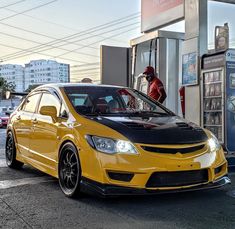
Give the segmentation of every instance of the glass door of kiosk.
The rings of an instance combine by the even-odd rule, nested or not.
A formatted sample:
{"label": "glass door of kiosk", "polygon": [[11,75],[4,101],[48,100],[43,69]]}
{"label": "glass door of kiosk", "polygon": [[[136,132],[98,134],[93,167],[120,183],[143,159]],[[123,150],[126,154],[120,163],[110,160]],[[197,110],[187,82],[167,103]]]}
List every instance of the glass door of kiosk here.
{"label": "glass door of kiosk", "polygon": [[202,57],[201,86],[201,96],[202,126],[207,129],[211,131],[218,139],[228,153],[235,153],[235,49],[230,49],[226,51],[219,53],[205,55]]}

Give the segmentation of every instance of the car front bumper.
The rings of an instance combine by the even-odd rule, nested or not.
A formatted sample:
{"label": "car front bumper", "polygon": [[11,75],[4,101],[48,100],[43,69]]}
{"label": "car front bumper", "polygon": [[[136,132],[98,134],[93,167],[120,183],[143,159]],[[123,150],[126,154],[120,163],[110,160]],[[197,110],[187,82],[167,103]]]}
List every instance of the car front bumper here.
{"label": "car front bumper", "polygon": [[152,195],[161,194],[174,193],[191,191],[195,191],[212,189],[219,188],[226,185],[232,183],[227,175],[207,184],[202,184],[196,185],[192,187],[184,187],[167,190],[152,189],[142,188],[136,188],[120,186],[116,185],[104,184],[82,177],[81,182],[81,191],[88,193],[95,194],[103,197],[107,197],[127,195]]}

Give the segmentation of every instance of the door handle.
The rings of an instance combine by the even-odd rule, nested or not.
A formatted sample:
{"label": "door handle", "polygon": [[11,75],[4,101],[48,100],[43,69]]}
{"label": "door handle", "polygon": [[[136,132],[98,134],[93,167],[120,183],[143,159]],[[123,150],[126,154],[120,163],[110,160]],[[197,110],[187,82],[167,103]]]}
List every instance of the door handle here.
{"label": "door handle", "polygon": [[16,118],[16,120],[21,120],[21,116],[19,114]]}
{"label": "door handle", "polygon": [[37,124],[38,122],[36,118],[35,118],[31,120],[33,124]]}

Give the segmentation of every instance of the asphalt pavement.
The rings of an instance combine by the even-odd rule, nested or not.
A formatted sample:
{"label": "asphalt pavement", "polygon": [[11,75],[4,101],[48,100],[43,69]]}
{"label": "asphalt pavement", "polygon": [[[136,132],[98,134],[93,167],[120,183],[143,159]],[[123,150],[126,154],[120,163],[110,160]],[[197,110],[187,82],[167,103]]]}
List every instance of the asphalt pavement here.
{"label": "asphalt pavement", "polygon": [[235,229],[235,174],[231,173],[232,184],[226,187],[215,190],[165,195],[134,197],[136,196],[103,199],[93,196],[86,195],[80,198],[74,199],[66,198],[60,190],[57,180],[38,171],[29,166],[24,166],[22,170],[13,170],[6,167],[4,159],[5,130],[0,129],[0,228],[51,228],[68,228],[117,229],[141,228],[168,229],[223,229]]}
{"label": "asphalt pavement", "polygon": [[6,137],[5,139],[6,132],[6,129],[2,128],[0,128],[0,157],[1,155],[1,151],[4,149],[5,145],[5,141]]}

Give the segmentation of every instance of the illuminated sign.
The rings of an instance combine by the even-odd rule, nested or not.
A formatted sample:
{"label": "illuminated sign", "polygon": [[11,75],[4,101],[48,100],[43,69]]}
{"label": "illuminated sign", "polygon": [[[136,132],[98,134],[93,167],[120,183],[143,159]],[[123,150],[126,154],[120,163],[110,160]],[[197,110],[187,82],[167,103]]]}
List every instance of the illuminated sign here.
{"label": "illuminated sign", "polygon": [[141,28],[142,32],[144,32],[166,25],[184,18],[184,0],[142,0],[141,3]]}

